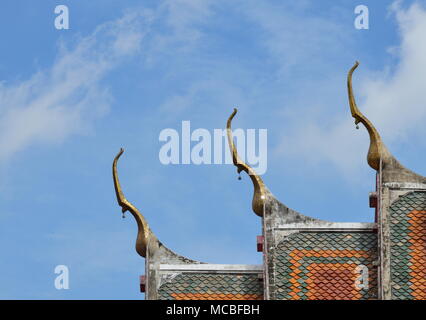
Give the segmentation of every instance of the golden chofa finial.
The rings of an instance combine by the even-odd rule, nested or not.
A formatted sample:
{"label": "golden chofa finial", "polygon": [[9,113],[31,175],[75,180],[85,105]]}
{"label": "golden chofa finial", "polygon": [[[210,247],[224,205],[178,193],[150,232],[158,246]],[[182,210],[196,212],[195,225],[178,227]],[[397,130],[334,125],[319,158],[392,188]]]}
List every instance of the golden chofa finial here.
{"label": "golden chofa finial", "polygon": [[384,161],[391,157],[389,152],[383,143],[380,136],[378,132],[371,122],[361,113],[356,104],[353,92],[352,85],[352,75],[355,69],[358,67],[359,63],[357,60],[354,65],[350,70],[348,74],[347,81],[349,103],[351,112],[356,124],[358,129],[358,123],[361,122],[366,128],[369,134],[370,138],[370,145],[367,157],[368,164],[375,170],[379,170],[380,164],[380,160]]}
{"label": "golden chofa finial", "polygon": [[124,150],[121,148],[119,152],[116,156],[113,162],[113,177],[115,190],[118,204],[121,206],[123,215],[127,210],[132,214],[135,219],[137,223],[138,229],[136,244],[136,250],[139,255],[146,258],[146,250],[148,242],[154,236],[149,228],[148,224],[143,216],[136,207],[129,202],[125,197],[122,191],[119,181],[117,171],[117,163],[119,158],[123,154]]}
{"label": "golden chofa finial", "polygon": [[257,174],[254,169],[240,159],[238,155],[237,150],[234,144],[232,131],[231,126],[232,120],[238,111],[235,107],[233,112],[228,119],[227,124],[227,133],[228,141],[233,160],[233,164],[237,167],[237,172],[245,171],[250,177],[253,183],[254,187],[254,193],[252,203],[252,209],[257,215],[262,217],[263,213],[264,203],[266,199],[266,188],[261,178]]}

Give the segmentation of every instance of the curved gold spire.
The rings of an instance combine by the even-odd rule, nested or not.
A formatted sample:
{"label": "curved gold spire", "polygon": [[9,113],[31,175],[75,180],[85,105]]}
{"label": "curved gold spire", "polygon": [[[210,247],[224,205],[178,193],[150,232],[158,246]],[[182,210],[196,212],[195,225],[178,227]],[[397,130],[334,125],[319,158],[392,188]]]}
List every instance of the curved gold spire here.
{"label": "curved gold spire", "polygon": [[360,122],[365,126],[369,134],[370,138],[370,145],[367,157],[368,164],[375,170],[379,170],[380,160],[384,160],[391,156],[389,152],[382,141],[380,136],[378,132],[371,122],[361,113],[356,104],[353,92],[352,85],[352,75],[355,69],[358,67],[359,63],[357,60],[354,65],[350,70],[348,74],[347,81],[349,103],[352,116],[355,120],[356,126]]}
{"label": "curved gold spire", "polygon": [[233,136],[231,126],[232,120],[238,111],[235,107],[233,112],[228,119],[227,124],[227,133],[228,141],[230,149],[233,159],[233,163],[237,168],[237,172],[245,171],[250,177],[253,183],[254,187],[254,191],[252,203],[252,208],[255,213],[259,216],[263,216],[263,206],[266,199],[266,188],[264,184],[262,179],[257,174],[254,169],[240,159],[233,141]]}
{"label": "curved gold spire", "polygon": [[153,236],[145,219],[135,206],[128,201],[125,197],[122,191],[119,181],[117,171],[117,164],[118,160],[124,151],[122,147],[119,152],[116,156],[113,162],[113,175],[114,185],[118,204],[122,207],[122,211],[123,215],[127,210],[132,214],[135,219],[137,223],[138,229],[136,244],[136,250],[139,255],[146,258],[146,250],[149,238]]}

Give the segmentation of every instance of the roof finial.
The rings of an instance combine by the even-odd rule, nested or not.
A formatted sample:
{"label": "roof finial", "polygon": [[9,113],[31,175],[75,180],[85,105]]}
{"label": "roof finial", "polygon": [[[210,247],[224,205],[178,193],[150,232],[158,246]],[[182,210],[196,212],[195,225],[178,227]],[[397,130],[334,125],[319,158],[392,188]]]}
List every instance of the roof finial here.
{"label": "roof finial", "polygon": [[122,211],[123,215],[127,210],[133,215],[137,223],[138,229],[136,244],[136,250],[139,255],[146,258],[146,250],[149,239],[154,236],[149,228],[148,224],[143,216],[134,205],[129,202],[125,197],[122,191],[119,181],[117,171],[117,164],[118,160],[124,151],[122,147],[119,152],[116,156],[113,162],[113,175],[114,185],[118,204],[122,207]]}
{"label": "roof finial", "polygon": [[253,183],[254,187],[254,191],[252,203],[252,208],[255,213],[259,216],[263,216],[263,211],[264,203],[266,199],[266,188],[261,178],[257,174],[254,169],[240,159],[233,141],[233,136],[231,126],[232,120],[238,111],[235,107],[233,112],[228,119],[227,124],[227,131],[228,141],[233,160],[233,164],[237,167],[237,172],[245,171],[250,177]]}
{"label": "roof finial", "polygon": [[358,123],[361,122],[366,128],[369,134],[370,138],[370,145],[367,157],[368,164],[375,170],[379,170],[380,162],[391,155],[383,143],[380,136],[378,132],[371,122],[361,113],[356,104],[353,92],[352,85],[352,75],[355,69],[358,67],[359,63],[357,60],[354,65],[350,70],[348,74],[347,82],[349,103],[351,112],[358,129]]}

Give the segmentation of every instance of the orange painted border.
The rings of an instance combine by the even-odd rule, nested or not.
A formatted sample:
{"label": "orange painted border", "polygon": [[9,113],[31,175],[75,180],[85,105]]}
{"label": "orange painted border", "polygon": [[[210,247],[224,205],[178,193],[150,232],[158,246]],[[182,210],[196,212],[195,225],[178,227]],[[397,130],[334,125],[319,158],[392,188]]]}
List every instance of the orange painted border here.
{"label": "orange painted border", "polygon": [[[297,288],[302,285],[294,278],[303,271],[298,268],[302,265],[299,261],[305,257],[330,257],[334,258],[355,257],[361,258],[359,257],[369,258],[371,255],[369,251],[361,250],[301,250],[295,249],[289,253],[291,260],[292,266],[290,267],[292,271],[290,274],[291,278],[290,277],[291,286],[289,295],[295,300],[302,299],[296,294],[301,290]],[[329,265],[334,263],[324,263],[324,265]],[[353,264],[350,265],[353,267]]]}
{"label": "orange painted border", "polygon": [[410,226],[408,235],[410,238],[409,242],[412,244],[409,246],[410,252],[410,260],[411,264],[410,269],[411,281],[412,285],[409,287],[413,290],[412,294],[415,299],[420,300],[426,300],[426,211],[421,211],[413,210],[408,214]]}

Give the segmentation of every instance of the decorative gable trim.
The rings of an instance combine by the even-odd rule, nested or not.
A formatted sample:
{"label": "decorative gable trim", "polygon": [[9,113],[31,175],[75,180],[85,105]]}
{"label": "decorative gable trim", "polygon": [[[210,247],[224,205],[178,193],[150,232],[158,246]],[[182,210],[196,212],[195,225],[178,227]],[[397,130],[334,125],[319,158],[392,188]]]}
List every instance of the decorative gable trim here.
{"label": "decorative gable trim", "polygon": [[256,265],[234,264],[160,264],[159,268],[160,272],[180,272],[189,273],[193,272],[198,273],[257,273],[263,272],[263,265]]}

